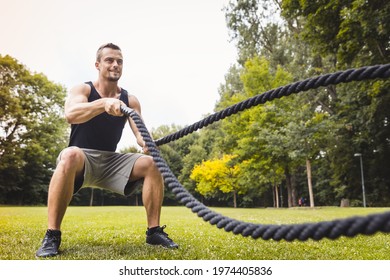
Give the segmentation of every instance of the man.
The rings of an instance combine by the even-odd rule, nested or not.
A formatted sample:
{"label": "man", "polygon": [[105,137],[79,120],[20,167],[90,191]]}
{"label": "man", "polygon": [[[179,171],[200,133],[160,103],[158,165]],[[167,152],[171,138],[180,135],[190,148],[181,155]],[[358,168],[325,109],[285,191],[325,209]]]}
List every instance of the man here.
{"label": "man", "polygon": [[[36,254],[39,257],[49,257],[57,255],[61,240],[60,225],[73,195],[83,187],[98,187],[108,189],[124,195],[130,195],[136,187],[143,183],[142,199],[146,210],[147,221],[146,244],[159,245],[168,248],[178,248],[177,244],[172,241],[164,231],[165,226],[160,228],[160,215],[164,192],[163,179],[153,160],[150,156],[142,154],[124,154],[114,153],[121,136],[126,120],[120,109],[120,105],[125,105],[133,109],[141,116],[141,108],[138,99],[117,85],[122,73],[123,61],[121,50],[117,45],[109,43],[100,47],[97,52],[95,66],[98,71],[98,79],[94,82],[89,82],[74,87],[70,92],[65,103],[65,118],[71,125],[71,132],[69,146],[61,152],[58,158],[57,167],[50,182],[48,196],[48,229],[42,243]],[[139,145],[147,152],[145,144],[134,122],[129,118],[129,123]]]}

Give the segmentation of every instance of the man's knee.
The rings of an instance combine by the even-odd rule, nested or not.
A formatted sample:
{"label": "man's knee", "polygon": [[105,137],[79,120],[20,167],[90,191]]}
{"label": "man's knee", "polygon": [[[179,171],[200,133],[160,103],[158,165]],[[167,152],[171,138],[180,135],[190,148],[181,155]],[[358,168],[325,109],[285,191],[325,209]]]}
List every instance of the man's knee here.
{"label": "man's knee", "polygon": [[146,176],[153,173],[159,172],[159,171],[152,157],[150,156],[143,155],[143,156],[139,158],[136,162],[136,169],[141,171],[141,174],[142,172],[144,176]]}
{"label": "man's knee", "polygon": [[74,168],[79,169],[83,167],[84,163],[84,155],[83,151],[79,148],[75,147],[68,147],[62,151],[60,155],[59,162],[60,163],[66,168]]}

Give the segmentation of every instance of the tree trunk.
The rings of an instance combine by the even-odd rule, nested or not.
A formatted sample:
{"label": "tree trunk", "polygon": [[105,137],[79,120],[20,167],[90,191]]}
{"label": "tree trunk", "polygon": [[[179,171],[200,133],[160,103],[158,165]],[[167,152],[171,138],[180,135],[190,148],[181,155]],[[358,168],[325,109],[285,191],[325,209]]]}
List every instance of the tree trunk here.
{"label": "tree trunk", "polygon": [[292,194],[291,177],[290,170],[289,172],[288,168],[287,166],[284,170],[284,175],[286,176],[286,180],[287,198],[287,207],[292,207]]}
{"label": "tree trunk", "polygon": [[298,199],[296,185],[296,179],[295,175],[292,175],[291,186],[291,191],[292,203],[292,207],[296,207],[297,205]]}
{"label": "tree trunk", "polygon": [[94,192],[94,188],[91,188],[91,193],[89,206],[93,206],[93,200]]}
{"label": "tree trunk", "polygon": [[233,200],[234,204],[234,208],[237,208],[237,192],[235,191],[233,191],[233,195],[234,201]]}
{"label": "tree trunk", "polygon": [[276,195],[275,186],[272,186],[273,200],[273,207],[276,208]]}
{"label": "tree trunk", "polygon": [[280,207],[279,202],[279,196],[278,185],[276,185],[278,184],[274,185],[273,190],[274,188],[274,206],[275,208],[279,208]]}
{"label": "tree trunk", "polygon": [[283,200],[284,202],[283,192],[283,188],[281,184],[280,187],[280,207],[283,208],[284,207]]}
{"label": "tree trunk", "polygon": [[314,198],[312,186],[311,166],[311,163],[309,159],[307,159],[306,162],[307,174],[308,186],[310,202],[310,207],[314,207],[315,206],[314,202]]}
{"label": "tree trunk", "polygon": [[288,207],[292,207],[296,206],[296,192],[295,183],[293,177],[290,173],[288,168],[286,165],[285,169],[286,185],[287,193],[287,197]]}

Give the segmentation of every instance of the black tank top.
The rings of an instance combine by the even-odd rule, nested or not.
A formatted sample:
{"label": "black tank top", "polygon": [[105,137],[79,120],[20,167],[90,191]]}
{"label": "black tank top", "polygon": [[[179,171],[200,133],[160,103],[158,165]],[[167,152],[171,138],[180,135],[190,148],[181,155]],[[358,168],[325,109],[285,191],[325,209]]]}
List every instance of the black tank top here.
{"label": "black tank top", "polygon": [[[71,130],[69,146],[76,146],[82,148],[92,149],[115,152],[117,145],[121,138],[123,129],[127,119],[125,116],[120,117],[112,116],[105,112],[104,112],[84,123],[71,125]],[[91,87],[91,91],[87,101],[90,102],[101,98],[94,86],[92,82],[85,82]],[[127,90],[121,89],[120,98],[127,106],[129,106],[128,99],[128,95]]]}

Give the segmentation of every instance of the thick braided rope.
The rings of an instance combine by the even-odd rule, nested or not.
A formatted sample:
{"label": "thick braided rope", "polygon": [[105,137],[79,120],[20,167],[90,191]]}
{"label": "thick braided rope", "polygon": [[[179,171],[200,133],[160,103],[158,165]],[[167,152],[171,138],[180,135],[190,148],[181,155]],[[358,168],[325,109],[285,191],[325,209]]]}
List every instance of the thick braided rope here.
{"label": "thick braided rope", "polygon": [[248,99],[226,108],[209,116],[204,119],[182,129],[176,132],[155,141],[157,146],[169,143],[215,122],[242,111],[274,99],[290,95],[290,94],[317,88],[323,86],[335,85],[341,83],[379,78],[386,78],[390,77],[390,64],[386,64],[384,65],[369,66],[356,69],[351,69],[323,75],[297,82],[271,90]]}
{"label": "thick braided rope", "polygon": [[378,65],[343,71],[325,75],[309,79],[272,90],[239,103],[212,115],[207,118],[173,134],[154,142],[151,137],[142,120],[137,113],[128,108],[122,107],[122,112],[133,119],[142,135],[149,149],[150,153],[163,176],[166,183],[179,201],[199,216],[213,225],[243,236],[250,236],[256,239],[259,238],[266,240],[270,239],[291,241],[296,239],[304,241],[310,238],[315,240],[319,240],[326,237],[331,239],[335,239],[341,236],[347,236],[351,237],[360,234],[369,235],[378,232],[390,232],[390,212],[362,217],[354,217],[323,222],[292,225],[270,225],[254,224],[240,221],[226,217],[211,210],[194,198],[178,181],[160,154],[157,145],[165,144],[171,141],[176,140],[190,133],[219,120],[238,112],[280,97],[320,87],[345,82],[358,81],[366,79],[382,78],[386,78],[390,76],[390,65]]}
{"label": "thick braided rope", "polygon": [[260,238],[266,240],[270,239],[291,241],[296,239],[303,241],[310,239],[319,240],[326,237],[331,239],[335,239],[341,236],[345,236],[352,237],[358,234],[370,235],[379,232],[390,232],[390,212],[362,217],[355,217],[325,222],[290,225],[270,225],[256,224],[239,221],[219,214],[211,210],[201,203],[195,198],[181,185],[164,160],[161,156],[156,144],[152,139],[141,118],[136,112],[126,107],[122,107],[122,112],[127,116],[132,118],[140,132],[150,152],[168,187],[175,195],[178,200],[204,220],[219,228],[223,228],[227,231],[236,234],[240,234],[245,237],[250,236],[255,239]]}

